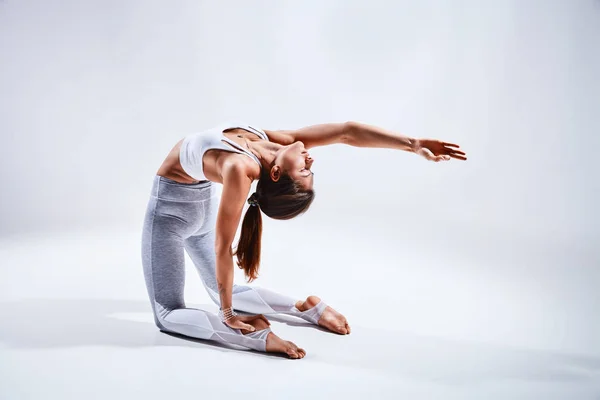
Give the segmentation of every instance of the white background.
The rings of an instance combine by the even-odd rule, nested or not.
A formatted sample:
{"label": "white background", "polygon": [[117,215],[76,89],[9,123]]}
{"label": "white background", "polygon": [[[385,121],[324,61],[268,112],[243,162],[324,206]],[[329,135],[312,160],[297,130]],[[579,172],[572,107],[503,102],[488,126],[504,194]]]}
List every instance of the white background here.
{"label": "white background", "polygon": [[[182,340],[159,333],[151,323],[141,271],[140,233],[153,177],[169,150],[185,135],[234,118],[268,129],[290,129],[312,124],[352,120],[385,127],[410,136],[437,138],[461,144],[470,160],[432,163],[403,151],[332,146],[313,149],[316,199],[309,212],[291,222],[265,219],[262,276],[256,284],[299,296],[317,294],[344,313],[356,330],[347,338],[275,323],[276,331],[306,347],[309,355],[300,368],[228,350],[225,362],[216,349],[202,342],[182,345],[185,352],[162,355],[171,363],[199,368],[189,353],[193,349],[222,369],[207,369],[214,393],[229,381],[229,362],[261,366],[270,377],[298,375],[307,386],[295,396],[319,395],[337,375],[337,388],[358,396],[376,389],[379,397],[478,396],[590,396],[600,393],[600,308],[600,180],[598,172],[600,89],[600,2],[596,1],[274,1],[4,1],[0,2],[0,187],[0,301],[0,398],[67,398],[55,377],[33,387],[25,382],[41,374],[28,359],[45,359],[59,377],[81,369],[73,363],[100,352],[134,364],[125,371],[112,371],[102,393],[134,393],[128,384],[150,378],[139,371],[152,367],[153,349],[167,341],[174,350]],[[212,307],[191,266],[185,293],[190,302]],[[146,352],[133,356],[122,351],[140,338]],[[136,317],[146,322],[134,330],[114,322]],[[89,381],[74,392],[90,397]],[[179,382],[183,395],[199,389]],[[227,387],[230,394],[261,390]],[[149,377],[163,374],[158,363]],[[98,327],[82,329],[79,320]]]}

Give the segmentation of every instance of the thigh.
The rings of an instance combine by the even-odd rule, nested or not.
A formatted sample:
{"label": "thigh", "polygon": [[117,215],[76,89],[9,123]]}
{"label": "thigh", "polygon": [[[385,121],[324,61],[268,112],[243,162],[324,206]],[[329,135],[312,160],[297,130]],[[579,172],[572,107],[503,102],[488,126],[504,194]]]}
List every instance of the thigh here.
{"label": "thigh", "polygon": [[200,234],[192,235],[184,240],[184,245],[185,249],[193,263],[203,283],[208,290],[212,297],[218,293],[216,278],[216,264],[215,241],[215,229]]}
{"label": "thigh", "polygon": [[208,199],[202,203],[202,220],[196,231],[184,240],[184,246],[202,280],[212,297],[218,292],[216,278],[215,228],[218,209],[220,200],[220,196],[216,195],[213,190],[213,195]]}
{"label": "thigh", "polygon": [[[143,253],[144,270],[148,291],[152,300],[166,310],[185,307],[184,298],[185,269],[184,248],[184,239],[194,228],[194,219],[202,218],[198,213],[198,207],[193,203],[176,202],[163,200],[154,197],[150,200],[144,224],[142,249]],[[157,308],[155,303],[153,308]]]}

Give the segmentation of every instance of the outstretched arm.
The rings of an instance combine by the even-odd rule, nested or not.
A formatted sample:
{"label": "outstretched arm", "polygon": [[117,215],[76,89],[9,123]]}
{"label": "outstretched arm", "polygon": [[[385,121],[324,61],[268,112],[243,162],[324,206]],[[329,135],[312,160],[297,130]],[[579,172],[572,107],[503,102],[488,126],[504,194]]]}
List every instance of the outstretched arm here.
{"label": "outstretched arm", "polygon": [[350,122],[350,131],[346,136],[345,143],[357,147],[365,147],[388,148],[397,149],[415,153],[429,160],[437,162],[450,160],[452,158],[466,160],[466,154],[460,150],[458,145],[434,139],[419,139],[413,138],[378,127],[360,123]]}
{"label": "outstretched arm", "polygon": [[417,139],[407,136],[376,126],[355,122],[349,122],[349,132],[346,134],[345,143],[352,146],[357,147],[386,148],[402,150],[411,152],[415,152],[417,148]]}
{"label": "outstretched arm", "polygon": [[383,128],[351,121],[342,123],[331,123],[314,125],[294,130],[265,131],[271,140],[284,145],[290,144],[296,141],[302,141],[307,149],[309,148],[333,144],[345,144],[356,147],[387,148],[402,150],[416,153],[431,161],[444,161],[452,158],[466,160],[465,153],[459,150],[458,145],[433,139],[420,139],[409,137]]}

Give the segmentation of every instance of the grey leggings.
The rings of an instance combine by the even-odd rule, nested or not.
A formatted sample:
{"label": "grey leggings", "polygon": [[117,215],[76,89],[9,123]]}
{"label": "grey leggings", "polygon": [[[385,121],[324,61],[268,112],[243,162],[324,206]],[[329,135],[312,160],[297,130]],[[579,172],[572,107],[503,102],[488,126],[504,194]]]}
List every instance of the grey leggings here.
{"label": "grey leggings", "polygon": [[[217,290],[215,256],[215,225],[220,198],[212,182],[204,181],[193,184],[184,184],[155,174],[145,217],[142,236],[142,261],[146,284],[156,324],[162,331],[176,333],[196,338],[213,340],[239,345],[264,352],[269,329],[259,331],[244,335],[222,323],[216,314],[197,309],[186,307],[184,299],[185,264],[184,248],[192,260],[211,299],[219,306],[220,301]],[[234,309],[255,314],[284,313],[294,315],[316,324],[325,307],[323,302],[305,312],[301,312],[295,307],[296,299],[260,287],[252,286],[234,285],[232,300]]]}

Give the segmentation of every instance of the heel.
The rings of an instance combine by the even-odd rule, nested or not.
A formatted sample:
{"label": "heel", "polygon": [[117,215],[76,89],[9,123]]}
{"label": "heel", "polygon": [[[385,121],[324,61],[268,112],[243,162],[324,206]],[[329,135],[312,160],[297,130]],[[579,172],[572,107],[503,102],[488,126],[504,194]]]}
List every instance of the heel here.
{"label": "heel", "polygon": [[293,315],[297,316],[307,321],[317,325],[320,318],[327,306],[325,302],[321,300],[318,304],[306,311],[301,311],[294,307],[295,311]]}

